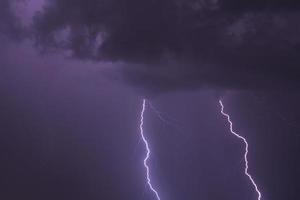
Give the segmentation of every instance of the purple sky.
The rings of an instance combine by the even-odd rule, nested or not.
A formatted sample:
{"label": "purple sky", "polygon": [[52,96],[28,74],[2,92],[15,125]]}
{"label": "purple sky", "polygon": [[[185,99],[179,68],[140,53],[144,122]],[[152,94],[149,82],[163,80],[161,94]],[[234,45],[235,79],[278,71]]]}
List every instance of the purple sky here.
{"label": "purple sky", "polygon": [[[151,146],[152,152],[150,164],[153,181],[160,193],[163,200],[203,199],[208,200],[256,200],[256,194],[248,180],[243,173],[243,153],[241,143],[230,135],[227,124],[220,112],[218,97],[222,96],[226,111],[231,114],[235,130],[248,139],[250,147],[250,171],[259,185],[263,194],[263,200],[299,199],[300,162],[299,157],[300,148],[299,105],[300,95],[298,90],[257,90],[237,90],[220,86],[206,89],[188,83],[182,87],[181,82],[187,78],[179,76],[182,69],[179,63],[174,77],[181,80],[175,83],[171,78],[164,82],[154,75],[167,73],[169,68],[149,70],[148,65],[141,66],[142,73],[131,72],[136,68],[128,68],[126,63],[93,61],[67,57],[63,54],[55,51],[42,55],[34,48],[31,40],[13,41],[0,34],[2,47],[0,51],[0,92],[1,96],[0,111],[0,198],[10,200],[21,199],[94,200],[98,199],[117,200],[151,200],[155,197],[145,186],[143,160],[145,151],[143,144],[139,140],[139,117],[142,99],[146,95],[156,108],[166,113],[177,121],[178,129],[162,123],[150,109],[145,112],[145,132]],[[41,6],[39,1],[29,1],[24,16]],[[194,68],[186,67],[188,72]],[[267,76],[272,84],[273,79]]]}

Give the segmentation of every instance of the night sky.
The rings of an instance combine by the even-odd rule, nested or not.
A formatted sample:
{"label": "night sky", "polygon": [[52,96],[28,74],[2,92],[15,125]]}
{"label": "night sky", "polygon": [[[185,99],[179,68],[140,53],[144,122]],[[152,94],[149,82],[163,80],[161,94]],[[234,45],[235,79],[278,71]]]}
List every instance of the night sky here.
{"label": "night sky", "polygon": [[230,133],[227,121],[221,114],[218,102],[221,98],[234,124],[234,130],[246,138],[249,143],[249,170],[262,192],[262,200],[300,200],[300,124],[300,69],[300,2],[292,0],[256,0],[243,2],[235,0],[0,0],[0,199],[13,200],[21,199],[30,200],[156,200],[146,184],[143,162],[146,152],[139,133],[140,114],[144,97],[170,122],[163,123],[148,105],[144,117],[144,130],[152,152],[149,162],[152,182],[163,200],[256,200],[258,195],[244,173],[243,144]]}

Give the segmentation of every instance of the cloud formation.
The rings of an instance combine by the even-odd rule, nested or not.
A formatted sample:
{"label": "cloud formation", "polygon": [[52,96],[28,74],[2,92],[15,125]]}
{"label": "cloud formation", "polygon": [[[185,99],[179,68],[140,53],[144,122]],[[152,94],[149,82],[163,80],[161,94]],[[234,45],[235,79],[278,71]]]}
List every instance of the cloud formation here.
{"label": "cloud formation", "polygon": [[0,36],[3,35],[7,36],[13,39],[18,39],[18,40],[24,37],[25,35],[25,31],[22,26],[19,18],[15,15],[14,8],[14,4],[18,1],[23,1],[21,0],[1,0],[0,3]]}
{"label": "cloud formation", "polygon": [[130,83],[156,91],[180,88],[196,88],[201,87],[235,89],[298,89],[300,85],[299,74],[300,54],[300,24],[299,1],[289,0],[256,0],[244,2],[236,0],[106,0],[48,0],[43,10],[34,16],[33,31],[37,46],[43,49],[63,49],[71,53],[74,58],[124,63],[122,68],[124,76]]}

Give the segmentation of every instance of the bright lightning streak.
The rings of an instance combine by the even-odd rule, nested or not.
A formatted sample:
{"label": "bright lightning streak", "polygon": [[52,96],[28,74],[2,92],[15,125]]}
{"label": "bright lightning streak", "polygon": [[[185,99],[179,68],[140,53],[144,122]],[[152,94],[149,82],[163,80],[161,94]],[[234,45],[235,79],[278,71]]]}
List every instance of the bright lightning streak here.
{"label": "bright lightning streak", "polygon": [[230,126],[230,132],[234,135],[241,140],[242,140],[245,145],[245,152],[244,156],[245,166],[245,174],[249,179],[254,187],[258,196],[257,200],[261,200],[262,195],[258,188],[258,187],[251,175],[249,174],[248,169],[248,148],[249,146],[247,141],[246,138],[245,138],[238,134],[234,131],[233,130],[233,124],[230,118],[229,114],[225,113],[224,110],[224,106],[221,99],[220,101],[219,99],[219,103],[221,107],[221,114],[225,116],[226,117],[228,122]]}
{"label": "bright lightning streak", "polygon": [[151,152],[147,140],[144,135],[143,125],[144,123],[144,114],[146,107],[146,101],[147,100],[143,99],[142,108],[140,116],[140,131],[141,137],[145,145],[146,151],[146,156],[144,160],[144,165],[146,169],[146,173],[147,183],[152,192],[154,193],[157,199],[158,200],[160,200],[159,194],[158,193],[154,188],[151,183],[150,174],[149,166],[148,166],[147,162],[150,156]]}

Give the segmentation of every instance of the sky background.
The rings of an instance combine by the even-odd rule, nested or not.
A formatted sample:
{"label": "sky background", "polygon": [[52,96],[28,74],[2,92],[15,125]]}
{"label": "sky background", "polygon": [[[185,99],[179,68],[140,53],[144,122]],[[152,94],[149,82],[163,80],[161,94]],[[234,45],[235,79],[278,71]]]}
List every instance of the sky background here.
{"label": "sky background", "polygon": [[[43,55],[30,39],[24,39],[28,33],[21,31],[20,26],[4,23],[6,19],[13,20],[15,15],[3,13],[0,30],[4,30],[0,38],[2,46],[0,53],[0,150],[0,198],[9,200],[22,199],[94,200],[98,199],[117,200],[151,200],[155,198],[145,184],[145,170],[143,166],[145,150],[139,134],[139,117],[143,98],[147,97],[158,110],[167,114],[174,123],[170,124],[163,123],[148,106],[145,115],[145,134],[149,141],[152,152],[150,164],[153,183],[159,191],[162,200],[202,199],[209,200],[253,200],[257,198],[252,186],[243,173],[243,147],[240,142],[230,134],[226,120],[220,113],[219,98],[222,97],[226,112],[230,114],[236,131],[248,139],[249,149],[250,172],[259,186],[265,200],[299,199],[300,162],[299,157],[300,148],[299,103],[300,97],[297,79],[287,81],[291,73],[287,68],[275,68],[275,73],[264,75],[268,82],[253,83],[263,80],[254,74],[266,71],[257,69],[248,72],[250,77],[244,84],[239,78],[234,81],[208,79],[203,82],[194,80],[185,84],[188,78],[199,80],[188,73],[181,76],[181,69],[195,73],[194,66],[197,61],[183,68],[181,62],[171,61],[176,63],[175,71],[169,71],[169,67],[152,71],[153,63],[141,55],[142,61],[134,59],[134,65],[142,64],[141,71],[137,70],[128,63],[136,53],[133,49],[125,58],[118,54],[112,54],[125,63],[114,62],[107,60],[101,61],[72,54],[73,49],[47,52]],[[31,24],[31,14],[40,8],[41,2],[28,3],[20,6],[23,23]],[[284,75],[276,83],[277,69]],[[171,77],[165,76],[166,72],[178,73]],[[210,74],[221,67],[214,67]],[[192,57],[184,55],[184,60]],[[274,89],[268,89],[274,83]],[[269,54],[275,57],[275,52]],[[164,61],[156,66],[162,66]]]}

